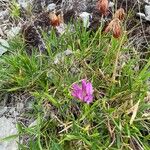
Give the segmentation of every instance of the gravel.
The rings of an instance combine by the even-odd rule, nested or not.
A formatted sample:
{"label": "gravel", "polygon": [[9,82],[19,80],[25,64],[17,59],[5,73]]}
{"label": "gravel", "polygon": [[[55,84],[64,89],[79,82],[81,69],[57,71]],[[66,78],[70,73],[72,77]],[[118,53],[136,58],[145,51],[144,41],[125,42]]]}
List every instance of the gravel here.
{"label": "gravel", "polygon": [[[1,117],[0,120],[0,139],[2,139],[9,136],[13,136],[13,135],[17,134],[17,130],[14,124],[13,123],[14,120],[9,118],[8,120],[6,117]],[[11,139],[13,140],[4,141],[0,142],[0,150],[17,150],[18,148],[18,147],[17,143],[18,139]]]}

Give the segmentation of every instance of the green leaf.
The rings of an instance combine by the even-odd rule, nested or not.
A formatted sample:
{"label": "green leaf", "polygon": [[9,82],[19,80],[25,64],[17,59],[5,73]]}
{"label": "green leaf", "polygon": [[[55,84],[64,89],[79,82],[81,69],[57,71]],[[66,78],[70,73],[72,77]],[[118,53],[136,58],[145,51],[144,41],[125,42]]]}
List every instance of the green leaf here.
{"label": "green leaf", "polygon": [[17,134],[9,136],[8,136],[4,138],[0,139],[0,142],[13,140],[17,138],[19,135]]}
{"label": "green leaf", "polygon": [[59,107],[59,103],[50,95],[48,93],[44,93],[42,97],[45,98],[47,98],[54,106]]}

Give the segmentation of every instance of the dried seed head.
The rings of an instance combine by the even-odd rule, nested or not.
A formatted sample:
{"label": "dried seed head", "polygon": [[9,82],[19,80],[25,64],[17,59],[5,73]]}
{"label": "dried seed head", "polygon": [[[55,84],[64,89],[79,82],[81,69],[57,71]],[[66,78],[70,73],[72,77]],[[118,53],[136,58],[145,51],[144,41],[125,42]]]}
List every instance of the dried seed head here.
{"label": "dried seed head", "polygon": [[117,18],[122,21],[123,20],[125,16],[125,12],[123,8],[121,8],[117,10],[114,15],[114,18]]}
{"label": "dried seed head", "polygon": [[113,27],[113,24],[114,20],[112,20],[106,27],[104,30],[105,33],[107,33],[111,31],[112,31]]}
{"label": "dried seed head", "polygon": [[112,33],[113,31],[113,37],[115,38],[119,38],[120,37],[122,32],[121,29],[120,23],[116,22],[114,22],[113,28]]}
{"label": "dried seed head", "polygon": [[119,38],[120,37],[122,32],[121,29],[120,20],[118,18],[114,18],[108,25],[105,29],[104,32],[107,33],[111,31],[112,31],[113,37],[115,38]]}
{"label": "dried seed head", "polygon": [[106,16],[108,11],[108,0],[99,0],[97,3],[97,7],[101,14]]}
{"label": "dried seed head", "polygon": [[54,13],[50,13],[49,15],[50,19],[50,24],[54,27],[59,26],[62,21],[63,23],[62,17],[63,16],[59,15],[58,16]]}

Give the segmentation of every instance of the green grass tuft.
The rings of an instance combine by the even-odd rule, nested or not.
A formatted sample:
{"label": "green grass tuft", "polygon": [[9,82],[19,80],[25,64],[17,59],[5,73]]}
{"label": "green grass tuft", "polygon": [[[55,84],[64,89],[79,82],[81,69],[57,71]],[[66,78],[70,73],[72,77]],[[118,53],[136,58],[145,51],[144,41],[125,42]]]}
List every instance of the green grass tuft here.
{"label": "green grass tuft", "polygon": [[[0,91],[5,93],[6,92],[29,91],[34,97],[36,101],[36,110],[34,116],[36,116],[37,121],[37,125],[32,127],[26,127],[20,124],[18,125],[18,129],[20,136],[29,135],[29,145],[19,145],[21,149],[44,150],[80,150],[78,149],[87,150],[107,149],[114,150],[126,150],[141,147],[146,150],[149,150],[150,138],[150,116],[146,116],[146,111],[149,107],[149,104],[145,100],[149,89],[148,82],[150,75],[149,71],[150,63],[150,59],[140,60],[140,54],[132,46],[128,47],[128,39],[125,31],[120,39],[115,39],[110,35],[105,35],[101,32],[101,28],[95,33],[88,32],[81,26],[76,24],[74,32],[67,31],[60,37],[56,36],[54,31],[52,31],[49,37],[45,32],[43,34],[47,49],[47,54],[40,54],[37,49],[33,49],[32,55],[27,55],[25,45],[20,39],[20,38],[10,41],[10,52],[0,58]],[[93,83],[94,91],[94,102],[89,105],[86,104],[74,99],[71,95],[71,87],[74,82],[77,82],[84,78],[86,78]],[[61,56],[57,65],[54,61],[58,53],[62,53],[67,49],[72,50],[72,54],[68,56]],[[48,113],[48,119],[45,118],[45,112]]]}

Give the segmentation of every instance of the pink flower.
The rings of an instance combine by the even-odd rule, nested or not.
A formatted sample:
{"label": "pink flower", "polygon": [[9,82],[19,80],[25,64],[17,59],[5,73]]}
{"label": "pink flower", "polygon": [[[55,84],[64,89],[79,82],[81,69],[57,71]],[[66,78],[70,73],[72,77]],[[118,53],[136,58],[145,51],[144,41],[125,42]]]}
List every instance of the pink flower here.
{"label": "pink flower", "polygon": [[81,83],[83,85],[81,86],[77,85],[79,84],[73,84],[72,88],[73,88],[72,92],[72,96],[76,98],[81,100],[82,101],[87,103],[88,104],[92,102],[93,100],[93,94],[92,96],[93,92],[93,88],[91,83],[90,82],[86,82],[86,81],[84,78]]}

